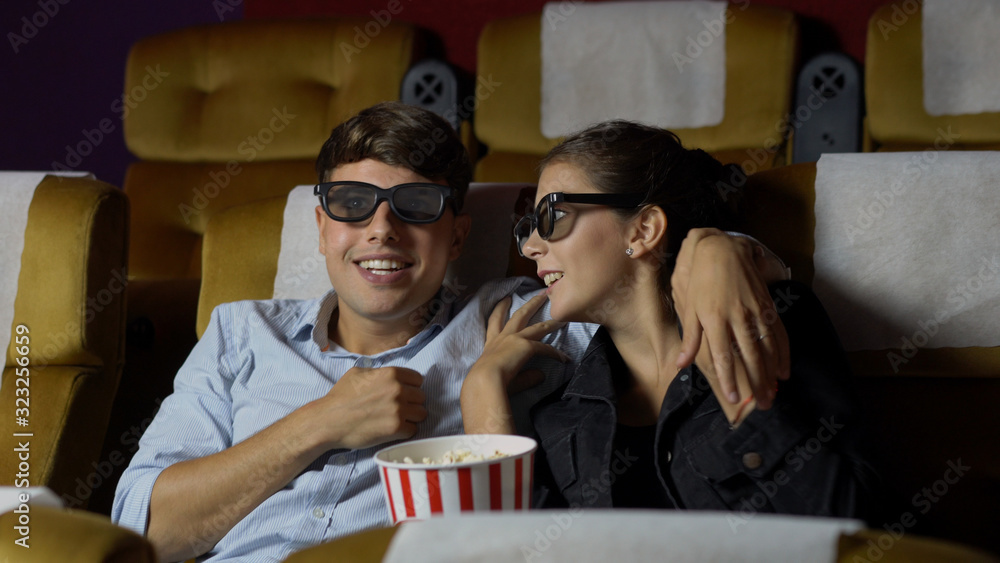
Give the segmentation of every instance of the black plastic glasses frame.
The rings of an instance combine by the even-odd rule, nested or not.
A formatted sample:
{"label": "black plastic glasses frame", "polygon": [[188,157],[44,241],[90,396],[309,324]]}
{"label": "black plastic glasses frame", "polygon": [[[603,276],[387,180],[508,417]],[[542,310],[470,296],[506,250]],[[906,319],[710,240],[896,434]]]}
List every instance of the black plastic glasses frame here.
{"label": "black plastic glasses frame", "polygon": [[[314,187],[314,195],[320,196],[321,206],[331,219],[342,222],[356,222],[363,221],[373,216],[379,205],[384,201],[388,202],[392,211],[398,218],[407,223],[420,224],[432,223],[440,219],[444,212],[446,202],[450,199],[454,209],[454,189],[449,186],[431,183],[405,183],[384,189],[369,183],[354,181],[322,182]],[[361,215],[350,217],[338,216],[331,212],[328,203],[328,197],[331,190],[337,187],[367,188],[375,197],[370,209]],[[435,190],[440,196],[436,210],[423,211],[432,218],[417,218],[408,216],[397,207],[397,194],[416,188]]]}
{"label": "black plastic glasses frame", "polygon": [[556,221],[554,205],[561,202],[571,203],[605,205],[609,207],[624,208],[635,208],[640,206],[645,198],[645,194],[638,193],[624,194],[596,193],[579,194],[575,193],[554,192],[545,195],[539,202],[533,212],[526,215],[517,222],[514,228],[514,234],[520,256],[524,256],[523,247],[532,231],[536,231],[543,240],[549,240],[554,231]]}

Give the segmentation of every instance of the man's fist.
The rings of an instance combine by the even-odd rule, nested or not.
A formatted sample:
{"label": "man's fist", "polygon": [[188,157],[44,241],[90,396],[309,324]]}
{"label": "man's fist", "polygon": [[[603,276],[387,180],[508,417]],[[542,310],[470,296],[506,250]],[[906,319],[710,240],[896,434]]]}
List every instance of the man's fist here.
{"label": "man's fist", "polygon": [[424,378],[418,373],[410,369],[398,367],[362,368],[356,367],[347,371],[324,398],[318,400],[322,405],[321,412],[328,414],[337,434],[334,447],[354,449],[368,447],[389,441],[413,436],[417,430],[417,423],[421,422],[428,416],[424,406],[425,396],[420,387]]}

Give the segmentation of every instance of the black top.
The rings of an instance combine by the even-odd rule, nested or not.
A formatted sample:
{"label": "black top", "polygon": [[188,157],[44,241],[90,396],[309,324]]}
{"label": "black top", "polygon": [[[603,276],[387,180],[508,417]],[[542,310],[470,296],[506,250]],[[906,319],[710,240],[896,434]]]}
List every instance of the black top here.
{"label": "black top", "polygon": [[612,473],[614,480],[612,486],[612,499],[614,507],[643,508],[672,508],[666,495],[662,494],[663,487],[656,469],[656,464],[648,462],[654,458],[656,425],[634,427],[618,423],[614,439],[614,449],[617,460],[612,462]]}

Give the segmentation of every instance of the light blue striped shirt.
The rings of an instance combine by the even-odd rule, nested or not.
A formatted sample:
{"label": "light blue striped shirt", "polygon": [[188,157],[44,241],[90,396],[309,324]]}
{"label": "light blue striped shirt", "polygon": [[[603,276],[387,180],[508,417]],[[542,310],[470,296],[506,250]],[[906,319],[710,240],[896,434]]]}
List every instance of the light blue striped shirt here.
{"label": "light blue striped shirt", "polygon": [[[151,491],[160,472],[173,463],[217,453],[253,435],[307,403],[324,396],[346,371],[355,367],[403,366],[422,374],[428,416],[413,439],[463,433],[459,399],[463,378],[482,352],[487,318],[497,300],[514,293],[514,311],[536,292],[537,283],[525,278],[490,281],[465,303],[457,303],[443,287],[431,309],[434,315],[425,328],[401,347],[365,357],[328,344],[327,326],[338,300],[334,291],[317,300],[244,301],[219,306],[213,313],[208,328],[177,375],[173,394],[167,397],[140,442],[140,448],[118,484],[112,514],[113,522],[145,534]],[[327,451],[296,478],[257,507],[214,546],[202,545],[201,551],[212,549],[200,560],[254,562],[281,561],[292,552],[348,534],[390,524],[373,454],[389,443],[368,449]],[[512,399],[520,429],[526,422],[526,407],[566,381],[591,340],[597,325],[571,324],[544,339],[565,352],[575,361],[564,365],[547,358],[533,358],[528,366],[546,371],[546,382]],[[548,317],[548,304],[536,317]],[[193,545],[203,544],[205,539],[191,538]]]}

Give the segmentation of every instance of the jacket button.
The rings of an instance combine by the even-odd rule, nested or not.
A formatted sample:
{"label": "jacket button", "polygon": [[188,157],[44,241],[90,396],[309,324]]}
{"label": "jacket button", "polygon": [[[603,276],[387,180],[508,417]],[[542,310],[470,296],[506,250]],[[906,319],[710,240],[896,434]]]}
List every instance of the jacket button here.
{"label": "jacket button", "polygon": [[753,452],[747,452],[742,457],[742,461],[744,465],[747,469],[753,470],[759,468],[762,464],[762,459],[759,453]]}

